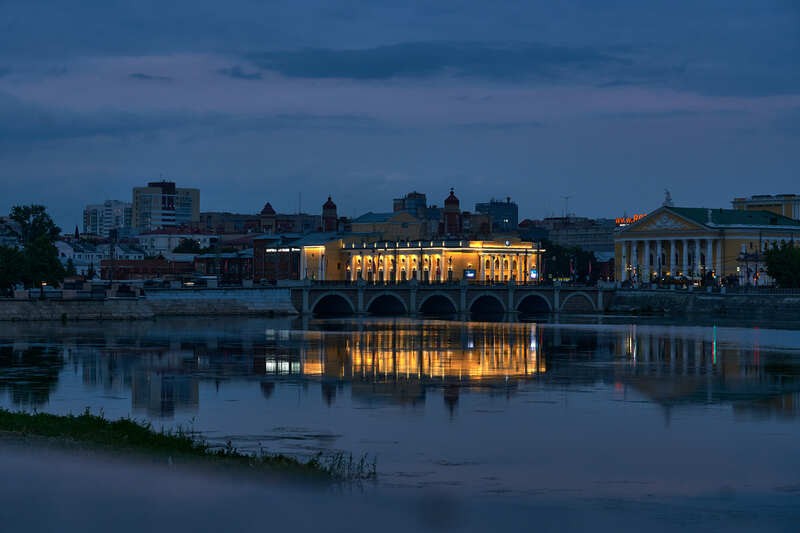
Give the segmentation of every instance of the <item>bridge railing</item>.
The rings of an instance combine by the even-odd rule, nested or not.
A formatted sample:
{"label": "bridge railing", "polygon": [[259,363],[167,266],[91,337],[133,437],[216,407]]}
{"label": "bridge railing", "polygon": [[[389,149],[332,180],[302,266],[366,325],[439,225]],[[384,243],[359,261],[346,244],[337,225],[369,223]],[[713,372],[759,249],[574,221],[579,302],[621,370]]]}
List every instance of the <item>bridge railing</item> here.
{"label": "bridge railing", "polygon": [[[380,288],[387,287],[408,288],[416,286],[418,288],[456,288],[461,286],[487,288],[500,288],[517,287],[551,289],[555,287],[553,283],[540,282],[510,281],[501,282],[495,281],[472,281],[466,282],[458,281],[426,282],[412,280],[402,281],[367,281],[363,280],[351,281],[344,281],[314,280],[308,282],[308,286],[330,288],[356,288],[360,287],[371,288]],[[584,283],[572,282],[566,283],[562,282],[556,286],[560,288],[596,288],[597,286]]]}

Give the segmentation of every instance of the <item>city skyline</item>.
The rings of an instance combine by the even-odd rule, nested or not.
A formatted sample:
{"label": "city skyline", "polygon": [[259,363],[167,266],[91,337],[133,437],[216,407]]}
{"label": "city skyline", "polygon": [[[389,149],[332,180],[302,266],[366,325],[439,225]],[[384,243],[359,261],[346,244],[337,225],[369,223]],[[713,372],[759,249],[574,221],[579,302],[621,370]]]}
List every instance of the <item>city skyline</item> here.
{"label": "city skyline", "polygon": [[733,197],[793,192],[800,163],[800,68],[799,10],[790,2],[639,3],[625,0],[607,8],[588,1],[567,5],[464,2],[451,7],[403,8],[387,2],[330,7],[316,2],[278,6],[235,3],[214,17],[191,16],[214,10],[211,3],[173,3],[169,9],[124,6],[102,11],[87,5],[66,10],[57,2],[3,4],[5,40],[0,59],[0,213],[17,204],[44,203],[64,229],[80,223],[80,205],[112,198],[126,199],[132,186],[160,175],[204,191],[204,210],[252,212],[262,200],[294,212],[299,191],[306,207],[333,195],[343,216],[381,209],[406,190],[425,190],[437,202],[453,186],[466,205],[508,195],[520,204],[520,218],[561,214],[564,196],[570,196],[570,211],[591,217],[612,217],[655,209],[669,188],[677,204],[726,208]]}

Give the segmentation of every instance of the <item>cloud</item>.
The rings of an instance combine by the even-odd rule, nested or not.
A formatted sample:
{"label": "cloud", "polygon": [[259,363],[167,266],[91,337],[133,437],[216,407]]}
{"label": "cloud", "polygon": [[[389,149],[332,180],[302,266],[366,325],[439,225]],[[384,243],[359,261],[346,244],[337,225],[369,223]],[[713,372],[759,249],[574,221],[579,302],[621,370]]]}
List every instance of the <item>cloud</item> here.
{"label": "cloud", "polygon": [[0,93],[0,153],[4,146],[30,146],[36,143],[94,138],[126,139],[141,136],[149,136],[168,131],[176,131],[189,139],[286,130],[318,131],[335,130],[362,131],[382,127],[381,121],[359,114],[317,115],[306,113],[249,113],[244,115],[216,112],[195,113],[183,111],[138,111],[97,111],[81,112],[50,108],[25,102],[5,93]]}
{"label": "cloud", "polygon": [[321,48],[290,51],[273,51],[247,54],[247,58],[260,68],[277,72],[287,77],[308,78],[346,78],[364,80],[382,80],[401,77],[414,78],[448,74],[478,78],[508,80],[537,78],[544,79],[560,78],[567,69],[578,71],[603,69],[628,64],[629,59],[590,47],[574,47],[527,43],[493,44],[446,42],[413,42],[370,48],[342,50]]}
{"label": "cloud", "polygon": [[246,80],[253,81],[262,79],[262,74],[259,72],[246,72],[243,68],[238,65],[228,68],[223,68],[216,71],[220,74],[236,79]]}
{"label": "cloud", "polygon": [[172,78],[168,76],[162,76],[145,74],[145,73],[136,72],[129,74],[129,78],[145,81],[153,81],[168,82],[172,81]]}

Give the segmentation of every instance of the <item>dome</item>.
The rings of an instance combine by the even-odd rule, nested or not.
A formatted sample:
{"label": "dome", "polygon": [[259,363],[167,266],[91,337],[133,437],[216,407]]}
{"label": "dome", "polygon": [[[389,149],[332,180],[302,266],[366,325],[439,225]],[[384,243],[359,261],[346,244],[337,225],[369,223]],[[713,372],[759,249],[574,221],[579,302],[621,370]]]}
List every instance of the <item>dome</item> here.
{"label": "dome", "polygon": [[332,209],[336,210],[336,205],[332,200],[330,196],[328,196],[327,200],[322,206],[324,210]]}
{"label": "dome", "polygon": [[451,187],[449,196],[446,198],[444,202],[445,206],[452,205],[459,205],[459,200],[454,194],[454,189],[452,188]]}
{"label": "dome", "polygon": [[275,215],[276,213],[269,202],[267,202],[264,207],[259,214],[264,215]]}

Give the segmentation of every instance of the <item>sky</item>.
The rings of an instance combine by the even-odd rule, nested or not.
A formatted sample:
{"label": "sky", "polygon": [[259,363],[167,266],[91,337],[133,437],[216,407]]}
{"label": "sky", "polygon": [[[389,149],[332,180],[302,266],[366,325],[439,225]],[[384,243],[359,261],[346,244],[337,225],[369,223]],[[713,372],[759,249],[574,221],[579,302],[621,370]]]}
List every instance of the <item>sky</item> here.
{"label": "sky", "polygon": [[452,186],[468,211],[478,202],[509,196],[519,204],[521,219],[560,215],[567,209],[580,216],[611,217],[650,211],[660,205],[668,188],[677,206],[729,207],[733,196],[800,192],[800,4],[793,0],[619,1],[455,0],[405,3],[385,0],[302,1],[278,2],[247,0],[103,1],[0,0],[0,215],[16,204],[43,203],[66,231],[81,223],[83,205],[110,199],[130,200],[132,188],[163,177],[201,190],[201,210],[255,213],[268,201],[280,212],[318,212],[329,194],[346,216],[391,210],[391,200],[415,189],[428,194],[429,203],[441,205]]}

